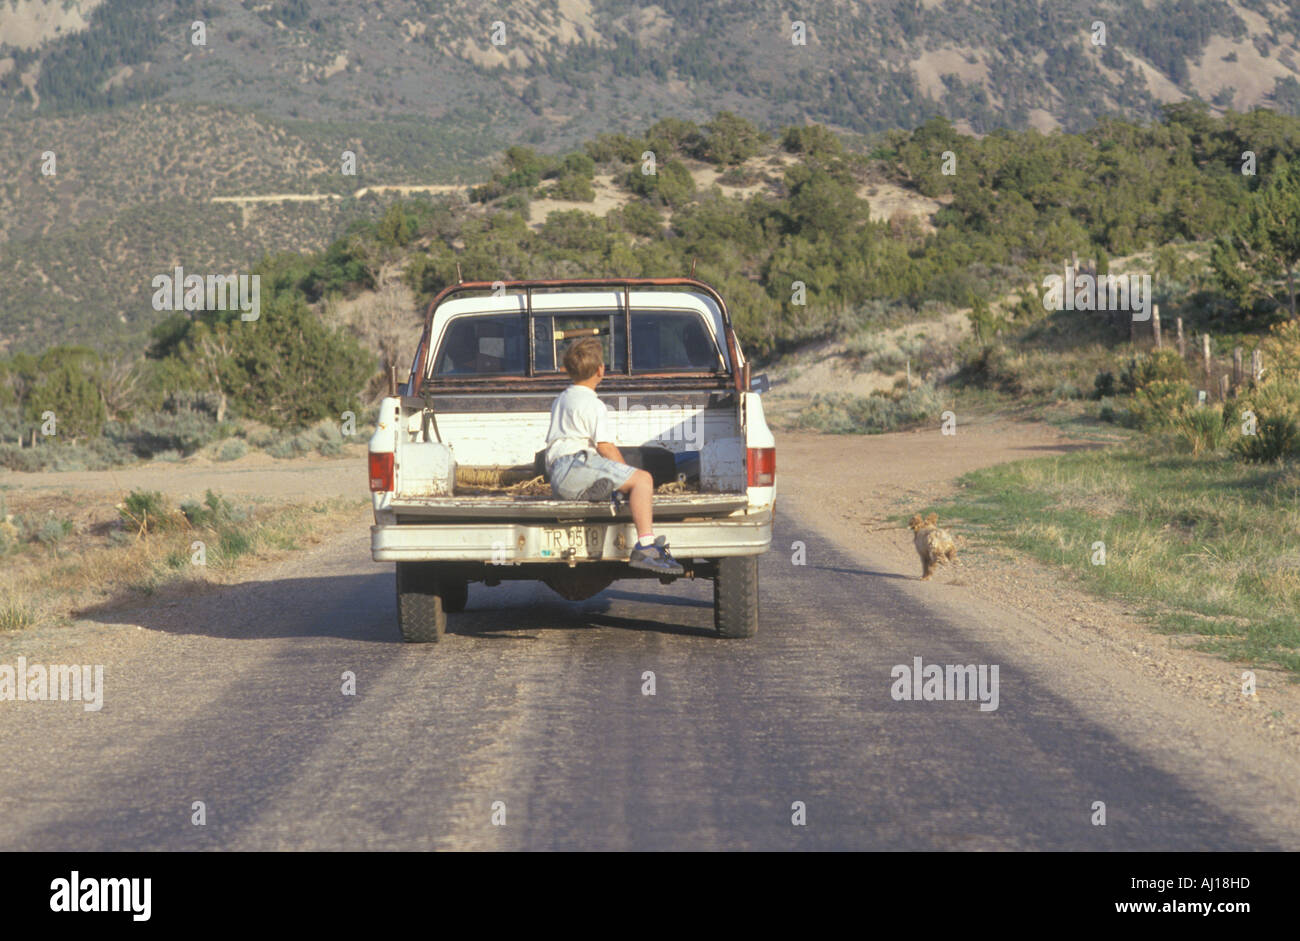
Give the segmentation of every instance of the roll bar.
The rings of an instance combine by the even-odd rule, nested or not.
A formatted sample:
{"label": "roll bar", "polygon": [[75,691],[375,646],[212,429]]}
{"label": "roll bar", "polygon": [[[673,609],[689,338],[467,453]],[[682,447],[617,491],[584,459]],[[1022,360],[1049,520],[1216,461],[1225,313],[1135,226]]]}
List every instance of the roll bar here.
{"label": "roll bar", "polygon": [[[692,277],[671,277],[667,278],[588,278],[494,281],[461,281],[445,288],[432,299],[426,310],[423,342],[416,375],[422,384],[427,373],[428,359],[431,354],[432,340],[431,330],[435,312],[443,302],[459,294],[481,291],[491,291],[503,285],[506,291],[522,291],[525,295],[529,326],[530,366],[533,359],[532,298],[534,290],[577,288],[619,288],[624,292],[624,311],[630,318],[630,293],[632,289],[673,287],[688,288],[705,294],[716,304],[722,316],[729,359],[736,388],[741,391],[747,391],[743,386],[743,370],[739,365],[739,350],[727,307],[721,296],[711,285]],[[631,335],[629,330],[626,339],[629,346],[629,364]]]}

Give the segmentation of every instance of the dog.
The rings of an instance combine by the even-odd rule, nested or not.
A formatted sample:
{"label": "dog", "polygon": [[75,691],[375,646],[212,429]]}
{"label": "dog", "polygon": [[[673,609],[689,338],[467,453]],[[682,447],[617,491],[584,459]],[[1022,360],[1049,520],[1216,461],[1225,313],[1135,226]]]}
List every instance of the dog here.
{"label": "dog", "polygon": [[932,513],[923,519],[919,514],[913,516],[909,524],[914,533],[914,544],[922,562],[923,567],[922,580],[930,579],[935,566],[947,562],[957,562],[957,546],[950,534],[937,526],[937,514]]}

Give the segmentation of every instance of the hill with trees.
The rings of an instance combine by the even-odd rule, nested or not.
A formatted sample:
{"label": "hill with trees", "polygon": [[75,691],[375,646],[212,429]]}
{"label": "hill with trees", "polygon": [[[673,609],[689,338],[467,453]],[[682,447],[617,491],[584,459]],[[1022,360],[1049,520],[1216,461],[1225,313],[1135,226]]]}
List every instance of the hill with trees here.
{"label": "hill with trees", "polygon": [[[602,133],[573,152],[554,156],[512,145],[467,202],[450,198],[397,200],[368,220],[356,220],[320,251],[266,253],[252,269],[262,278],[262,318],[245,324],[236,311],[157,314],[147,351],[96,350],[67,342],[0,361],[0,440],[35,440],[46,410],[61,416],[68,436],[111,455],[187,452],[208,442],[232,419],[295,429],[357,409],[380,388],[389,367],[409,364],[423,302],[458,277],[484,280],[573,276],[661,276],[696,271],[724,292],[743,342],[759,358],[771,358],[809,341],[862,336],[943,310],[968,309],[973,328],[969,347],[917,358],[917,380],[963,382],[1023,392],[1033,384],[1010,359],[1005,338],[1022,335],[1032,349],[1083,329],[1090,343],[1107,342],[1103,320],[1046,310],[1038,285],[1070,256],[1096,257],[1104,274],[1109,258],[1146,251],[1165,313],[1239,337],[1293,321],[1300,174],[1289,160],[1300,143],[1300,120],[1264,111],[1215,117],[1203,106],[1180,103],[1148,126],[1109,120],[1080,135],[1000,130],[980,139],[961,135],[944,118],[888,135],[868,152],[855,151],[822,126],[790,126],[771,136],[737,115],[722,111],[705,123],[662,119],[635,135]],[[615,181],[626,199],[602,215],[569,207],[532,220],[532,205],[560,194],[578,208],[598,177]],[[926,220],[899,211],[885,220],[872,213],[871,190],[887,183],[931,198],[938,209]],[[1065,369],[1075,369],[1073,397],[1088,392],[1081,370],[1107,357],[1100,346],[1095,356],[1042,370],[1056,389]],[[12,460],[31,462],[42,449],[9,447]],[[1242,153],[1254,153],[1253,173],[1243,173]],[[717,181],[706,189],[696,184],[706,170]]]}

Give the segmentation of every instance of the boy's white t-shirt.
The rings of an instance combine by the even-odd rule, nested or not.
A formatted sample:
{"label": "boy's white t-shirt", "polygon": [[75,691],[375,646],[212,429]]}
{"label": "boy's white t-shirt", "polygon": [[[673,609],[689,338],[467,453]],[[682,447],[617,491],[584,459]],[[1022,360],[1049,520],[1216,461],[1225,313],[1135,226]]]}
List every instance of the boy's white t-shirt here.
{"label": "boy's white t-shirt", "polygon": [[597,398],[595,391],[585,386],[573,384],[558,396],[552,406],[550,424],[546,439],[547,447],[545,460],[548,470],[560,457],[584,451],[596,451],[597,442],[614,442],[607,406]]}

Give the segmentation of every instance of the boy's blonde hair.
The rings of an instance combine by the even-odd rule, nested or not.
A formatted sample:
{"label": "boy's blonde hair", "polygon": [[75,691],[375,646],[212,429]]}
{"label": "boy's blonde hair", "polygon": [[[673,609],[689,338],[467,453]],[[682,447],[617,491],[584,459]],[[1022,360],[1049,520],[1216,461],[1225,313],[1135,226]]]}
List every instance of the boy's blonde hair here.
{"label": "boy's blonde hair", "polygon": [[563,362],[566,371],[573,382],[580,382],[593,377],[604,362],[603,351],[603,341],[596,337],[585,337],[570,345],[564,355]]}

